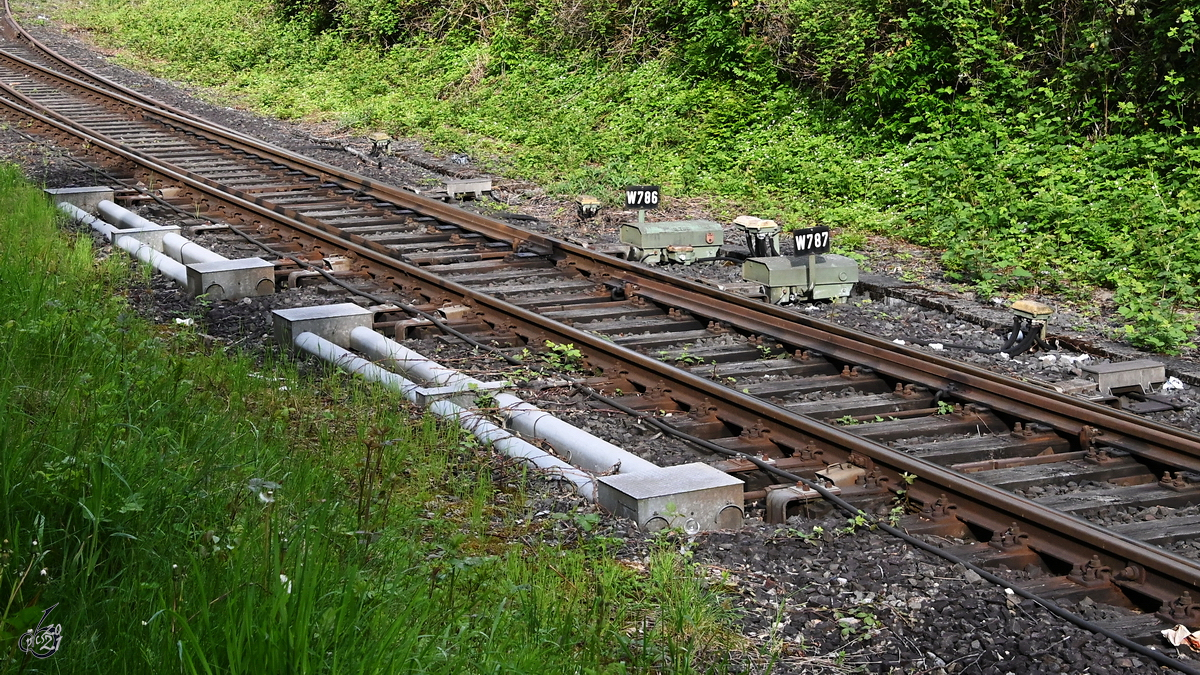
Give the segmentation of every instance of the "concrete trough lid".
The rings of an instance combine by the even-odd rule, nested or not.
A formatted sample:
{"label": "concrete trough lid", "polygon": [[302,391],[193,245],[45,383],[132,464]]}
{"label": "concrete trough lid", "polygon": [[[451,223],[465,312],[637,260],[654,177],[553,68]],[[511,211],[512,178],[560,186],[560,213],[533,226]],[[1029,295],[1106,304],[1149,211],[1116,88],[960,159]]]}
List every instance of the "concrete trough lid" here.
{"label": "concrete trough lid", "polygon": [[1127,362],[1080,366],[1081,370],[1095,380],[1101,394],[1110,396],[1113,389],[1121,389],[1140,386],[1142,393],[1150,393],[1153,385],[1166,381],[1165,365],[1159,362],[1147,359],[1141,359]]}
{"label": "concrete trough lid", "polygon": [[636,499],[644,499],[681,494],[717,487],[730,486],[742,486],[743,482],[719,470],[703,463],[693,463],[666,467],[653,471],[607,476],[601,479],[606,483]]}
{"label": "concrete trough lid", "polygon": [[341,303],[339,304],[315,306],[276,310],[272,311],[275,336],[279,344],[288,347],[294,347],[294,337],[304,332],[310,332],[339,346],[348,349],[350,344],[350,334],[353,329],[360,326],[373,328],[374,313],[353,303]]}
{"label": "concrete trough lid", "polygon": [[274,263],[258,258],[239,259],[188,264],[188,293],[194,297],[204,294],[215,300],[236,300],[244,298],[273,294],[275,289],[274,274]]}
{"label": "concrete trough lid", "polygon": [[471,179],[449,179],[445,180],[445,190],[452,197],[457,198],[461,195],[472,194],[477,199],[481,199],[483,194],[492,192],[492,182],[490,178],[475,178]]}
{"label": "concrete trough lid", "polygon": [[104,200],[111,201],[115,198],[115,189],[105,186],[96,186],[92,187],[50,188],[43,191],[55,204],[65,202],[73,205],[93,215],[97,213],[99,202]]}
{"label": "concrete trough lid", "polygon": [[733,529],[741,526],[744,483],[716,468],[700,462],[631,473],[598,477],[598,502],[615,515],[634,519],[643,530],[654,531],[670,527],[679,527],[690,533],[719,529]]}
{"label": "concrete trough lid", "polygon": [[475,384],[473,388],[463,383],[437,387],[420,387],[415,390],[416,403],[423,407],[427,407],[435,401],[442,400],[449,400],[465,408],[479,407],[477,400],[482,396],[490,396],[511,386],[508,381],[489,381]]}
{"label": "concrete trough lid", "polygon": [[127,236],[150,246],[156,251],[165,253],[164,239],[168,233],[180,234],[180,226],[172,226],[118,229],[112,232],[110,240],[114,242],[120,237]]}

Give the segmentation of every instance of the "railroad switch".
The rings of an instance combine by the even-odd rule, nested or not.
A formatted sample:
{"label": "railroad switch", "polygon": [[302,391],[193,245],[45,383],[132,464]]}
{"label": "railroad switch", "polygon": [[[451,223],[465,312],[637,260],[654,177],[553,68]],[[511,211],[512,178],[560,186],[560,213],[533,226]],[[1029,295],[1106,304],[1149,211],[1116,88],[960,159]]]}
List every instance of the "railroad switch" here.
{"label": "railroad switch", "polygon": [[686,265],[696,262],[717,257],[724,242],[724,233],[720,224],[709,220],[674,221],[625,223],[621,226],[619,235],[622,242],[631,246],[628,255],[630,260],[651,264],[674,262]]}
{"label": "railroad switch", "polygon": [[745,233],[746,243],[750,257],[766,257],[779,256],[782,252],[780,239],[782,228],[775,220],[766,220],[751,216],[743,215],[734,219],[732,223]]}

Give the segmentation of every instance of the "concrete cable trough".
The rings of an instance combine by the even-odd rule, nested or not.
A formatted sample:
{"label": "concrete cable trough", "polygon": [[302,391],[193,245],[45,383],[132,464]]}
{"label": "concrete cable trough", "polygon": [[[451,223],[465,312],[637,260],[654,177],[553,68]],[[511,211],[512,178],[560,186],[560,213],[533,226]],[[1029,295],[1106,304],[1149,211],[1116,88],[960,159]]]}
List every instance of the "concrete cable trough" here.
{"label": "concrete cable trough", "polygon": [[[447,367],[372,330],[373,311],[349,304],[278,310],[273,311],[276,339],[403,394],[411,402],[426,407],[441,418],[453,419],[504,454],[528,461],[572,483],[578,493],[600,503],[608,511],[629,517],[650,531],[678,526],[688,532],[739,527],[742,520],[742,481],[701,462],[661,468],[527,403],[516,396],[497,390],[506,383],[484,382]],[[484,411],[471,407],[481,400],[488,400],[505,423],[527,438],[545,441],[570,463],[549,455],[490,422]],[[347,346],[421,381],[422,385],[349,352]]]}
{"label": "concrete cable trough", "polygon": [[245,297],[271,294],[275,291],[274,264],[259,258],[231,260],[178,234],[178,226],[163,226],[137,215],[108,200],[100,200],[95,206],[103,221],[69,201],[58,202],[59,209],[78,222],[87,224],[108,238],[116,246],[120,247],[171,279],[186,290],[191,297],[205,295],[214,300],[235,300]]}

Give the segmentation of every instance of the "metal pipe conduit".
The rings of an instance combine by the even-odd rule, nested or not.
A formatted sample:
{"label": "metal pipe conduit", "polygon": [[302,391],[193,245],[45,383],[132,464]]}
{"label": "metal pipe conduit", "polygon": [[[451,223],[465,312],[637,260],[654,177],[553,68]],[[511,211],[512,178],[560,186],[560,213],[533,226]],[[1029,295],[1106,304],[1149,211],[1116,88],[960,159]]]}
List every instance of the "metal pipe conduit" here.
{"label": "metal pipe conduit", "polygon": [[[511,394],[497,393],[495,397],[501,413],[509,426],[525,436],[545,440],[573,464],[594,472],[606,472],[631,473],[657,469],[656,465],[564,421]],[[359,327],[350,332],[351,346],[376,361],[389,364],[409,376],[434,386],[451,387],[464,391],[476,389],[483,392],[483,382],[440,364],[368,328]]]}
{"label": "metal pipe conduit", "polygon": [[[439,400],[430,404],[428,409],[439,418],[455,421],[479,439],[507,456],[527,462],[557,479],[571,483],[578,494],[595,502],[596,496],[595,479],[589,474],[514,436],[477,413],[464,408],[448,400]],[[395,373],[384,369],[310,332],[303,332],[294,338],[295,346],[339,367],[398,392],[411,402],[417,403],[420,386]]]}
{"label": "metal pipe conduit", "polygon": [[65,202],[58,205],[59,209],[79,222],[85,223],[110,239],[114,245],[126,251],[139,260],[152,266],[155,270],[171,279],[181,286],[187,286],[187,270],[182,264],[158,252],[148,245],[132,237],[119,235],[121,230],[92,216],[79,208]]}
{"label": "metal pipe conduit", "polygon": [[[164,252],[175,260],[185,264],[228,261],[227,258],[204,247],[182,236],[172,232],[163,236]],[[138,228],[161,229],[161,225],[140,216],[108,200],[99,201],[98,209],[102,217],[109,222],[122,228]]]}

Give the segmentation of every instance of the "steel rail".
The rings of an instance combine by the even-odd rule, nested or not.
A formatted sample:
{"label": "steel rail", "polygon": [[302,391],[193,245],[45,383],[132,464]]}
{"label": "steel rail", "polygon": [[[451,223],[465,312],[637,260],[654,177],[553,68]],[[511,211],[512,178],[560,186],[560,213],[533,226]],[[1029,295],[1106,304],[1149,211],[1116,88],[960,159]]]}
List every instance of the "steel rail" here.
{"label": "steel rail", "polygon": [[[660,381],[672,390],[672,396],[691,407],[703,406],[706,399],[722,401],[720,416],[744,426],[765,418],[786,431],[841,454],[860,453],[895,474],[906,472],[920,477],[909,491],[920,501],[928,503],[944,492],[969,508],[960,511],[960,518],[996,532],[1016,519],[1032,526],[1032,548],[1058,559],[1081,564],[1092,550],[1103,551],[1125,563],[1139,565],[1156,578],[1139,585],[1144,593],[1165,601],[1185,590],[1200,589],[1200,564],[1105,530],[1082,519],[1068,515],[942,467],[905,454],[726,387],[491,296],[483,294],[398,259],[392,251],[354,235],[347,239],[320,223],[288,209],[266,206],[258,199],[155,159],[144,152],[133,150],[41,106],[2,83],[0,90],[17,101],[0,100],[9,109],[48,125],[67,129],[81,140],[114,155],[139,164],[158,175],[200,191],[240,209],[307,234],[449,294],[464,299],[501,321],[515,319],[524,335],[544,334],[585,346],[596,361],[638,373],[634,377],[646,386]],[[639,287],[629,289],[635,294],[650,294],[654,289]],[[682,299],[685,305],[696,298],[671,298],[674,304]]]}
{"label": "steel rail", "polygon": [[[198,120],[201,119],[181,109],[164,103],[81,67],[58,53],[39,40],[15,20],[10,4],[10,0],[4,0],[4,30],[20,40],[27,42],[33,48],[64,68],[76,73],[82,78],[89,79],[103,87],[136,101],[143,107],[166,111],[188,118]],[[252,138],[233,129],[226,129],[224,133],[251,140]]]}

